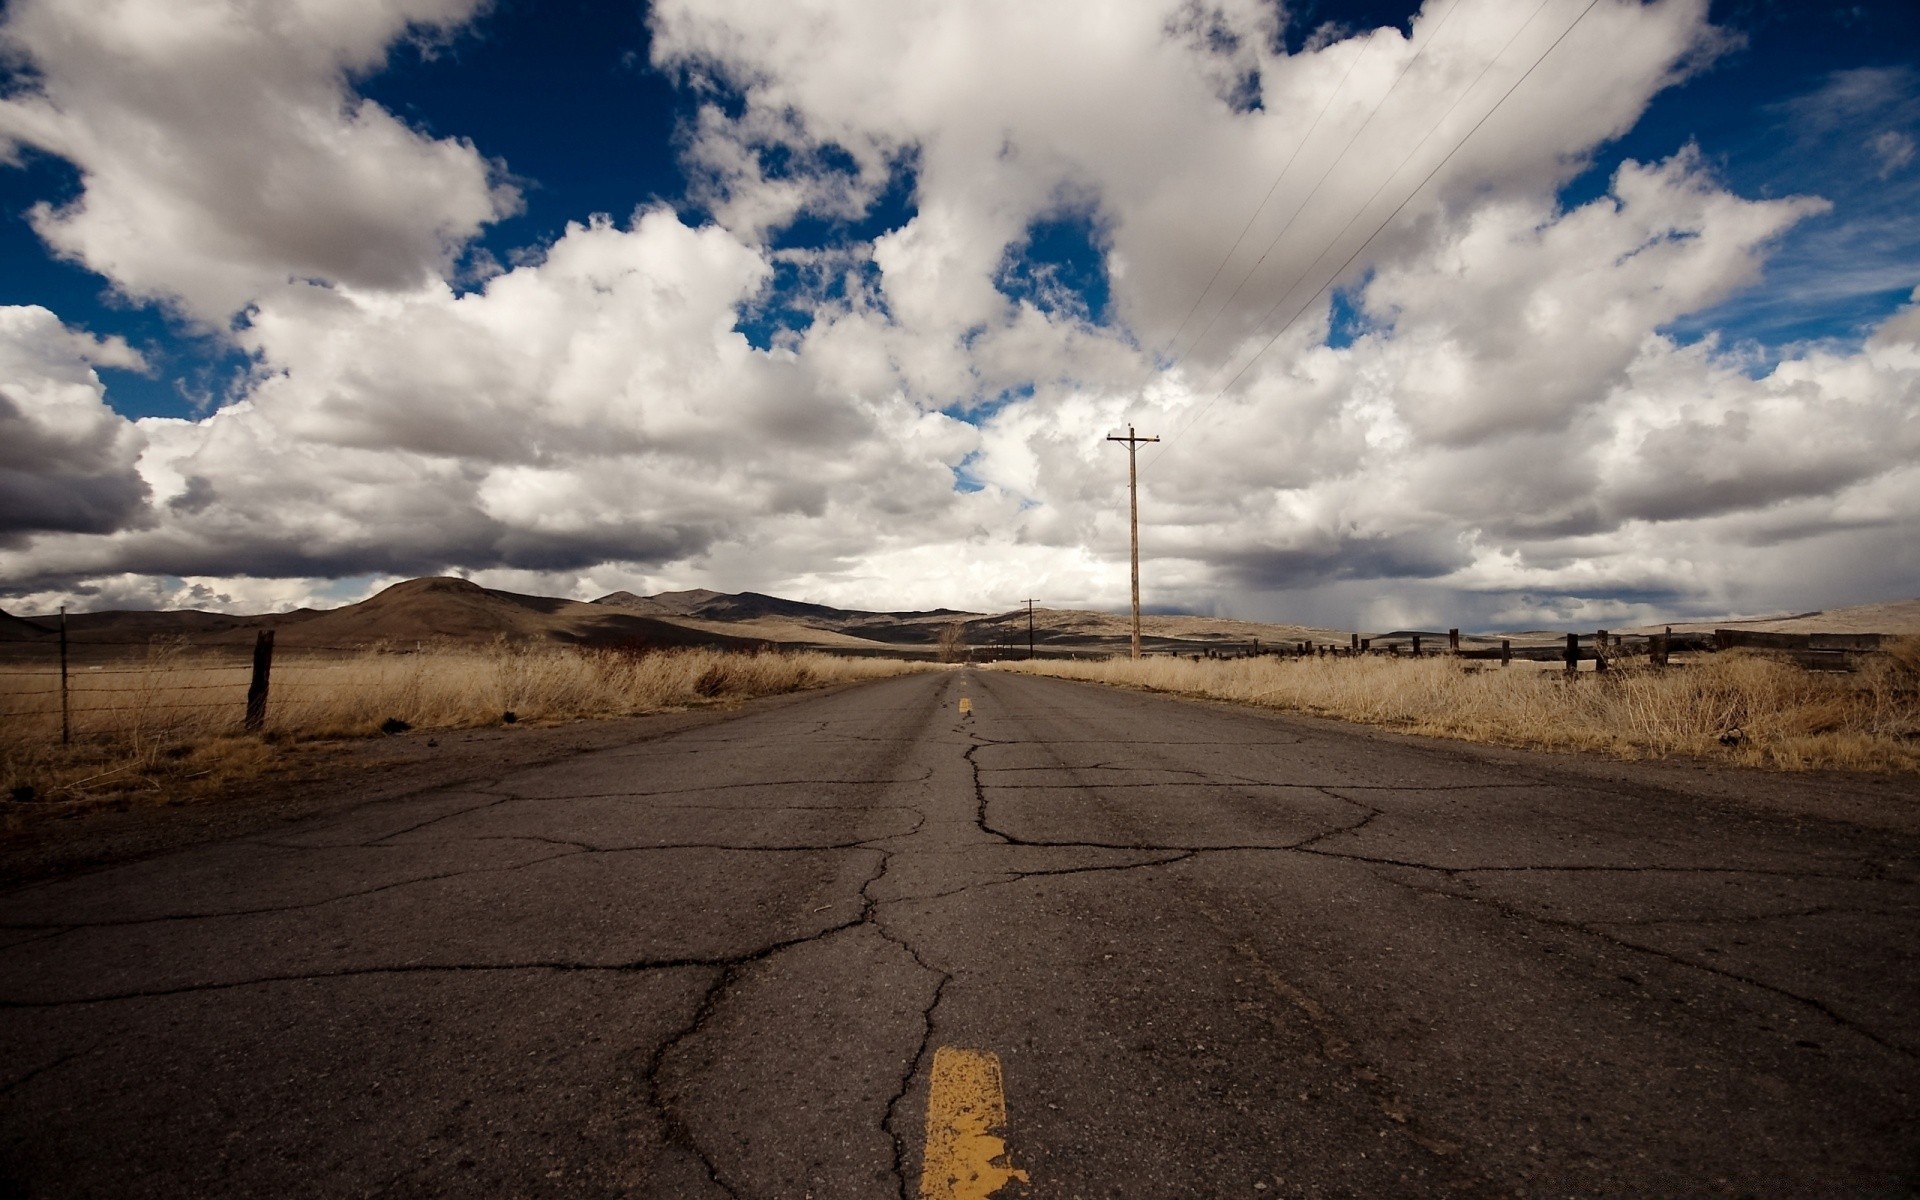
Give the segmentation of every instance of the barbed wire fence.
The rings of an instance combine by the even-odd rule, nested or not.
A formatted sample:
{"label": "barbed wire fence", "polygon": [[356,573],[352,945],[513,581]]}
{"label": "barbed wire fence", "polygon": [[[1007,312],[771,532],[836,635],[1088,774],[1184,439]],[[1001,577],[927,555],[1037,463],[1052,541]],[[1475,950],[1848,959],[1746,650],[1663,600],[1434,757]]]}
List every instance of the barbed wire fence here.
{"label": "barbed wire fence", "polygon": [[[0,643],[0,745],[15,747],[187,739],[297,729],[356,694],[365,697],[371,680],[393,685],[399,667],[399,691],[424,686],[429,672],[438,680],[451,666],[434,652],[450,650],[476,660],[500,648],[403,640],[342,645],[295,643],[284,648],[288,658],[276,672],[274,629],[257,630],[253,645],[175,634],[145,638],[48,635]],[[1745,648],[1778,654],[1811,669],[1847,670],[1891,639],[1875,634],[1784,634],[1725,629],[1703,632],[1610,635],[1607,631],[1519,640],[1449,631],[1409,631],[1293,641],[1162,645],[1147,652],[1192,657],[1448,657],[1472,667],[1526,663],[1563,668],[1569,678],[1587,678],[1631,661],[1664,668],[1674,656]],[[492,678],[503,678],[497,657]]]}
{"label": "barbed wire fence", "polygon": [[173,734],[225,734],[263,731],[272,711],[299,707],[337,684],[315,673],[314,668],[385,655],[417,652],[423,644],[298,645],[296,669],[274,672],[274,630],[261,630],[252,646],[199,642],[181,634],[146,638],[55,637],[0,643],[0,740],[55,742],[67,747],[80,739],[108,739]]}

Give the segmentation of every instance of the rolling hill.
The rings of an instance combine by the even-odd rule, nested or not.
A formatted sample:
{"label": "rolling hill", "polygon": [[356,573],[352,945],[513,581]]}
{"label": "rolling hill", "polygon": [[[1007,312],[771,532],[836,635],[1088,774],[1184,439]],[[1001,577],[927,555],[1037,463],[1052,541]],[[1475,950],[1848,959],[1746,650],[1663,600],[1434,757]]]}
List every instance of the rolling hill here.
{"label": "rolling hill", "polygon": [[[991,615],[950,609],[883,612],[844,609],[751,592],[733,594],[697,588],[645,596],[620,591],[589,601],[512,593],[450,576],[400,582],[361,602],[325,611],[302,609],[280,614],[234,615],[192,611],[114,611],[68,615],[69,639],[85,647],[140,646],[157,639],[179,639],[191,645],[238,647],[250,644],[260,629],[272,628],[282,648],[340,650],[407,643],[516,641],[598,646],[708,646],[748,649],[771,645],[857,654],[928,656],[934,654],[943,632],[957,621],[976,657],[1024,656],[1029,633],[1026,609]],[[1224,653],[1297,644],[1347,645],[1350,631],[1184,615],[1143,616],[1143,646],[1151,652]],[[1673,624],[1675,632],[1733,628],[1796,632],[1864,632],[1920,635],[1920,598],[1811,613]],[[1034,645],[1040,654],[1125,653],[1131,627],[1127,615],[1037,607],[1032,615]],[[0,615],[0,640],[24,652],[52,638],[51,618]],[[1468,638],[1480,644],[1505,635],[1518,647],[1558,640],[1565,632],[1541,630]],[[1369,632],[1376,645],[1412,634]]]}

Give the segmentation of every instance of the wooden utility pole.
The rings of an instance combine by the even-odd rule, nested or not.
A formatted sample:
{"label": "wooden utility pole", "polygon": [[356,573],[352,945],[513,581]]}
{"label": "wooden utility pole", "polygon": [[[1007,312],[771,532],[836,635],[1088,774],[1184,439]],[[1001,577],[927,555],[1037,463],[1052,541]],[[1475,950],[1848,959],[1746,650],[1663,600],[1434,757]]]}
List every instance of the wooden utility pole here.
{"label": "wooden utility pole", "polygon": [[1126,443],[1129,454],[1129,483],[1130,505],[1132,627],[1131,638],[1131,659],[1138,660],[1141,656],[1141,640],[1137,482],[1137,445],[1145,443],[1156,443],[1161,440],[1156,436],[1138,437],[1133,426],[1129,424],[1126,436],[1109,435],[1106,440]]}
{"label": "wooden utility pole", "polygon": [[1032,599],[1027,599],[1021,602],[1027,606],[1029,621],[1029,648],[1028,661],[1034,660],[1035,627],[1034,622],[1034,605],[1036,601]]}

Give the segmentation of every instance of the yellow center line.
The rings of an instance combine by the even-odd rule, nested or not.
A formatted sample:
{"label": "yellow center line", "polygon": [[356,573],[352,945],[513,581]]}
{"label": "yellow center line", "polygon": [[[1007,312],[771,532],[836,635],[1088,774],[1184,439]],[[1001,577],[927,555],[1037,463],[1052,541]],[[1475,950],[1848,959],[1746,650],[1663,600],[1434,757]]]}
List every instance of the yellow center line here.
{"label": "yellow center line", "polygon": [[926,1122],[926,1137],[920,1200],[986,1200],[1011,1181],[1029,1182],[1027,1173],[1009,1166],[1003,1133],[1007,1118],[1000,1061],[993,1052],[940,1047],[934,1055]]}
{"label": "yellow center line", "polygon": [[959,699],[958,706],[958,711],[964,714],[972,712],[972,707],[970,698],[964,696]]}

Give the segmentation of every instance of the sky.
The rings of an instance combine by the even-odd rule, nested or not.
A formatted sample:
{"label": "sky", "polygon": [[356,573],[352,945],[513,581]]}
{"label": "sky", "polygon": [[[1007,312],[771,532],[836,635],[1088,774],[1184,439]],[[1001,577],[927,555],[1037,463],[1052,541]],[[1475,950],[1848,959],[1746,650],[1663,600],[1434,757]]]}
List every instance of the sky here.
{"label": "sky", "polygon": [[1800,611],[1920,595],[1920,16],[1912,1],[1660,0],[1052,0],[656,0],[7,0],[0,8],[0,605],[13,612],[167,606],[252,612],[352,602],[397,579],[449,572],[515,591],[580,597],[710,586],[861,608],[1126,607],[1127,453],[1105,436],[1130,426],[1163,440],[1140,450],[1142,598],[1150,609],[1351,627],[1585,628],[1719,614]]}

